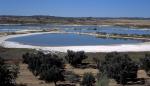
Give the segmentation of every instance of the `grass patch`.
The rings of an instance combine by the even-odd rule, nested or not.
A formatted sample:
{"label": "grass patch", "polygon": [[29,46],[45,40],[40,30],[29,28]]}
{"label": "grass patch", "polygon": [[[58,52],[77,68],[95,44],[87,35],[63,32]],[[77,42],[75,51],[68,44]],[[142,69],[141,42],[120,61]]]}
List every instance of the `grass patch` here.
{"label": "grass patch", "polygon": [[7,60],[12,59],[12,60],[19,59],[17,60],[21,59],[20,60],[22,59],[22,55],[26,53],[27,52],[31,52],[35,51],[32,49],[28,49],[16,48],[4,48],[0,47],[0,56]]}
{"label": "grass patch", "polygon": [[[98,58],[100,60],[104,60],[104,58],[107,53],[100,52],[98,53],[87,53],[85,54],[89,57],[85,60],[84,61],[84,62],[91,63],[93,63],[93,58]],[[150,52],[122,52],[120,53],[128,54],[133,61],[137,61],[137,62],[141,59],[139,58],[144,58],[145,56],[145,54],[150,54]]]}
{"label": "grass patch", "polygon": [[[12,60],[15,59],[22,60],[22,55],[26,53],[27,52],[31,52],[36,51],[34,49],[30,49],[16,48],[4,48],[0,47],[0,56],[4,58],[5,59],[9,59],[7,60],[12,59]],[[97,58],[101,60],[103,60],[105,56],[107,53],[102,52],[99,52],[95,53],[87,53],[85,54],[89,57],[83,61],[85,62],[88,63],[93,63],[93,58]],[[140,58],[144,58],[146,53],[149,54],[150,54],[150,52],[122,52],[120,53],[125,53],[129,55],[133,61],[139,61]],[[61,57],[63,57],[67,54],[61,53]]]}

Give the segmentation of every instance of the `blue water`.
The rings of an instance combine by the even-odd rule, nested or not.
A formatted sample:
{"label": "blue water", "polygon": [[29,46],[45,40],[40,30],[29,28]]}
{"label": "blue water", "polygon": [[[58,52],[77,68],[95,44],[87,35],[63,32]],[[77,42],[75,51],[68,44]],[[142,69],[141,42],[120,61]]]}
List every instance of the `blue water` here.
{"label": "blue water", "polygon": [[135,43],[139,43],[143,41],[136,40],[124,39],[120,39],[104,38],[98,38],[91,36],[85,35],[69,34],[41,34],[39,35],[34,35],[19,37],[7,39],[7,41],[19,42],[20,43],[29,45],[44,46],[73,46],[88,45],[103,45],[116,44],[120,44]]}
{"label": "blue water", "polygon": [[150,29],[150,28],[146,28],[149,29],[149,30],[142,29],[128,28],[123,27],[109,26],[102,26],[102,27],[91,25],[83,26],[85,25],[79,26],[75,26],[59,25],[52,25],[48,24],[44,25],[45,24],[41,24],[37,25],[0,25],[0,32],[12,32],[20,30],[29,29],[55,29],[64,30],[68,32],[101,32],[110,33],[125,34],[137,34],[141,35],[146,34],[150,35]]}
{"label": "blue water", "polygon": [[149,30],[143,29],[128,28],[123,27],[111,26],[104,26],[100,27],[96,26],[93,26],[89,27],[77,27],[64,29],[68,32],[89,32],[87,33],[94,32],[102,32],[106,33],[121,34],[133,34],[142,35],[146,34],[150,35],[150,28]]}

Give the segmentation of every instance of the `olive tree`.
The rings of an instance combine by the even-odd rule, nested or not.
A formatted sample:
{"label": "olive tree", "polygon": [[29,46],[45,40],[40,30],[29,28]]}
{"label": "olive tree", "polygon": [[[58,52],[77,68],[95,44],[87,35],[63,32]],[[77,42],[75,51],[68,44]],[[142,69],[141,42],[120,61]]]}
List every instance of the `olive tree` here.
{"label": "olive tree", "polygon": [[142,64],[142,68],[146,70],[148,73],[150,70],[150,54],[146,54],[145,57],[140,60]]}
{"label": "olive tree", "polygon": [[127,83],[128,79],[135,79],[137,77],[137,73],[138,67],[136,63],[130,59],[128,55],[126,54],[122,54],[115,52],[111,52],[113,53],[109,53],[105,56],[105,60],[99,64],[99,70],[102,72],[106,73],[109,78],[114,78],[118,83],[125,84]]}
{"label": "olive tree", "polygon": [[13,65],[5,64],[4,62],[4,58],[3,60],[0,56],[0,86],[15,86],[15,80],[17,76],[18,70],[15,68],[19,68],[17,66]]}
{"label": "olive tree", "polygon": [[[47,69],[48,70],[43,70],[40,75],[40,77],[41,79],[46,81],[47,82],[54,82],[55,84],[55,86],[57,86],[56,82],[59,81],[63,81],[64,79],[63,71],[56,67],[57,66],[53,66]],[[47,65],[46,67],[48,67]]]}
{"label": "olive tree", "polygon": [[84,51],[75,52],[70,50],[69,51],[68,49],[67,54],[65,57],[68,62],[69,63],[73,66],[77,66],[78,64],[82,64],[82,60],[86,59],[88,57],[86,56]]}
{"label": "olive tree", "polygon": [[29,68],[33,73],[34,75],[39,76],[41,80],[45,80],[47,82],[54,82],[56,86],[56,82],[59,81],[64,80],[63,69],[64,71],[64,64],[63,59],[59,58],[56,54],[48,53],[50,54],[45,54],[42,52],[38,52],[34,53],[27,53],[23,55],[24,63],[27,63]]}

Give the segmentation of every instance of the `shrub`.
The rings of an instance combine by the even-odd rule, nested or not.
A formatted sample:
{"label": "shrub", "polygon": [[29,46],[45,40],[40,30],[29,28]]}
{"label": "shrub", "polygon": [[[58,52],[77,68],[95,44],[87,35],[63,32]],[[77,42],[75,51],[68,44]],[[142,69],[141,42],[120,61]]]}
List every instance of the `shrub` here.
{"label": "shrub", "polygon": [[55,82],[55,86],[56,84],[56,82],[60,80],[60,81],[64,79],[64,77],[62,73],[63,73],[64,64],[63,59],[61,59],[56,55],[51,53],[49,54],[45,54],[41,52],[38,52],[34,53],[27,53],[23,55],[24,63],[27,63],[29,68],[33,73],[35,75],[40,77],[40,79],[45,80],[47,82]]}
{"label": "shrub", "polygon": [[23,55],[23,59],[24,63],[27,63],[29,68],[33,73],[35,75],[39,75],[39,73],[44,69],[40,68],[44,65],[48,65],[50,67],[54,66],[54,65],[59,68],[63,68],[64,67],[64,63],[62,58],[61,60],[57,55],[53,54],[45,54],[41,52],[36,52],[38,53],[27,53]]}
{"label": "shrub", "polygon": [[86,53],[83,51],[76,52],[68,50],[67,52],[67,56],[66,54],[65,58],[68,62],[69,63],[73,66],[77,66],[77,65],[82,63],[82,60],[86,59],[88,57],[84,54]]}
{"label": "shrub", "polygon": [[0,65],[3,65],[4,63],[4,59],[0,57]]}
{"label": "shrub", "polygon": [[85,86],[94,86],[95,80],[95,78],[92,73],[85,73],[83,76],[82,85]]}
{"label": "shrub", "polygon": [[15,86],[15,80],[17,76],[18,70],[16,70],[16,66],[14,65],[9,65],[4,63],[4,59],[0,58],[0,86]]}
{"label": "shrub", "polygon": [[101,75],[96,75],[98,76],[97,79],[96,86],[109,86],[109,78],[108,80],[107,74],[103,73],[99,74]]}
{"label": "shrub", "polygon": [[72,82],[70,83],[75,83],[80,82],[80,76],[76,74],[75,73],[70,71],[66,71],[64,75],[65,76],[65,80],[68,81]]}
{"label": "shrub", "polygon": [[148,73],[150,70],[150,54],[146,54],[144,58],[141,59],[142,68],[146,70]]}
{"label": "shrub", "polygon": [[105,60],[100,64],[99,69],[100,71],[107,74],[109,78],[114,78],[117,82],[122,84],[126,84],[128,79],[132,79],[131,80],[136,78],[137,77],[137,73],[138,67],[135,62],[132,61],[127,54],[121,54],[114,52],[113,53],[109,53],[105,56]]}
{"label": "shrub", "polygon": [[43,70],[40,75],[40,77],[41,79],[46,81],[47,82],[54,82],[55,84],[55,86],[57,85],[56,82],[59,81],[63,81],[64,79],[64,77],[62,73],[62,70],[61,70],[55,66],[51,67],[46,70]]}

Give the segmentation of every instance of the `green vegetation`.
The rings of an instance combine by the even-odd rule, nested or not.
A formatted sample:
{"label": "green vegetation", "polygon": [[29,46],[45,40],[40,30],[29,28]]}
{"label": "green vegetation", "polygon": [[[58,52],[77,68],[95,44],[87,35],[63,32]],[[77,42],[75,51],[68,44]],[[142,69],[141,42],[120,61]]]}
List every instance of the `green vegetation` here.
{"label": "green vegetation", "polygon": [[149,23],[150,18],[141,18],[135,17],[131,18],[125,17],[121,18],[117,18],[101,17],[64,17],[48,16],[39,15],[31,16],[7,16],[3,15],[5,16],[0,16],[0,24],[70,24],[87,25],[113,25],[117,26],[130,27],[145,28],[149,28],[150,26],[150,21]]}
{"label": "green vegetation", "polygon": [[148,34],[140,34],[142,35],[134,34],[124,34],[112,33],[98,32],[95,33],[99,35],[95,36],[98,38],[106,38],[110,37],[108,38],[120,39],[118,38],[123,39],[140,39],[145,41],[149,41],[150,35]]}
{"label": "green vegetation", "polygon": [[94,86],[93,82],[94,84],[95,82],[95,78],[92,73],[85,73],[83,76],[82,85],[85,86]]}
{"label": "green vegetation", "polygon": [[18,66],[14,65],[11,65],[4,63],[4,59],[0,57],[0,86],[16,86],[15,78],[16,80],[16,77],[17,79],[18,69],[19,71]]}
{"label": "green vegetation", "polygon": [[[96,59],[101,61],[105,60],[105,56],[109,53],[102,52],[99,52],[95,53],[84,53],[89,57],[82,62],[91,63],[95,63],[94,59]],[[150,52],[118,52],[121,54],[127,54],[132,60],[136,62],[140,62],[142,60],[140,59],[145,57],[145,54],[150,54]]]}
{"label": "green vegetation", "polygon": [[[20,49],[14,48],[4,48],[0,47],[0,55],[2,58],[3,56],[5,60],[22,60],[22,55],[26,53],[26,52],[30,52],[31,53],[36,51],[33,49],[28,49],[18,48]],[[93,63],[93,61],[94,63],[93,58],[96,58],[100,60],[104,60],[105,56],[107,53],[103,52],[99,52],[93,53],[95,52],[91,53],[93,52],[87,52],[89,53],[85,53],[88,58],[86,58],[83,62],[89,63]],[[144,58],[145,56],[145,54],[150,54],[150,52],[119,52],[122,54],[128,54],[130,58],[134,61],[135,61],[139,62],[141,58]],[[59,57],[63,57],[67,54],[65,53],[59,53],[59,55],[58,53]]]}
{"label": "green vegetation", "polygon": [[131,80],[131,81],[137,78],[137,74],[138,68],[137,64],[133,61],[131,60],[127,54],[120,54],[116,52],[111,52],[113,53],[108,53],[105,57],[105,61],[101,62],[98,66],[98,67],[100,71],[100,72],[105,73],[107,74],[109,78],[111,78],[115,79],[118,83],[125,84],[129,81]]}
{"label": "green vegetation", "polygon": [[[82,78],[81,85],[86,86],[94,86],[95,84],[98,86],[108,86],[109,82],[109,78],[110,80],[111,78],[117,81],[117,83],[123,84],[124,85],[128,83],[129,81],[136,82],[140,80],[140,79],[137,78],[137,72],[139,68],[140,67],[136,64],[141,60],[135,60],[134,61],[130,58],[128,54],[129,54],[134,57],[135,53],[131,53],[125,54],[127,53],[121,53],[113,52],[111,53],[105,53],[104,57],[103,59],[95,58],[93,60],[97,65],[98,70],[99,68],[99,73],[96,78],[92,73],[85,73]],[[41,80],[45,80],[47,82],[54,82],[56,86],[57,81],[68,81],[72,83],[76,83],[80,82],[80,80],[79,75],[77,75],[72,72],[66,71],[64,68],[64,61],[58,57],[58,55],[50,53],[51,54],[45,54],[41,52],[37,51],[39,52],[31,53],[27,53],[23,55],[23,62],[28,64],[29,65],[29,69],[33,72],[34,75],[39,76]],[[82,51],[76,52],[68,50],[67,54],[65,55],[64,56],[68,63],[70,63],[73,67],[77,67],[77,65],[83,66],[82,60],[84,59],[87,60],[87,54],[86,54]],[[147,60],[149,56],[149,55],[142,54],[146,56],[141,61],[143,69],[144,67],[149,69],[149,61]],[[92,57],[94,57],[93,54]]]}
{"label": "green vegetation", "polygon": [[65,71],[65,74],[63,75],[67,75],[65,77],[65,81],[70,81],[68,82],[75,83],[80,82],[80,76],[76,74],[73,72],[69,71]]}
{"label": "green vegetation", "polygon": [[[61,70],[57,67],[55,66],[51,66],[53,67],[49,67],[45,70],[42,70],[41,74],[40,75],[40,79],[45,80],[47,82],[54,82],[55,84],[55,86],[57,86],[56,82],[59,81],[63,81],[64,79],[64,77]],[[41,67],[45,68],[48,66],[43,67],[43,66]]]}
{"label": "green vegetation", "polygon": [[4,58],[3,60],[0,56],[0,65],[4,65]]}
{"label": "green vegetation", "polygon": [[148,73],[150,70],[150,54],[146,54],[144,58],[141,58],[141,60],[142,68],[146,70]]}
{"label": "green vegetation", "polygon": [[2,58],[3,56],[5,60],[12,60],[10,61],[15,60],[19,60],[17,61],[22,60],[22,55],[26,53],[27,52],[31,52],[36,51],[32,49],[28,49],[16,48],[4,48],[0,47],[0,55]]}
{"label": "green vegetation", "polygon": [[68,50],[67,52],[67,56],[66,54],[65,58],[68,62],[69,63],[73,66],[78,66],[76,65],[82,64],[82,60],[86,59],[88,57],[84,54],[86,53],[83,51],[76,52]]}
{"label": "green vegetation", "polygon": [[45,54],[41,52],[37,52],[35,53],[27,53],[23,55],[23,62],[27,64],[28,64],[30,70],[31,70],[34,75],[39,76],[40,76],[41,81],[42,80],[45,80],[47,82],[53,82],[56,84],[54,85],[58,85],[56,83],[57,81],[61,81],[64,80],[63,70],[64,65],[63,60],[58,57],[57,55],[53,54]]}
{"label": "green vegetation", "polygon": [[99,74],[98,75],[96,85],[97,86],[109,86],[109,79],[106,73],[101,73]]}
{"label": "green vegetation", "polygon": [[[6,81],[13,83],[12,82],[13,80],[14,85],[16,84],[14,81],[17,76],[18,72],[17,73],[18,68],[16,65],[12,65],[6,64],[8,62],[13,60],[11,59],[16,59],[16,60],[21,58],[19,56],[23,54],[23,59],[19,60],[20,61],[24,61],[22,62],[27,63],[30,70],[34,75],[38,78],[47,82],[52,82],[56,84],[57,85],[71,85],[73,86],[80,83],[85,86],[90,86],[94,85],[99,86],[108,86],[109,83],[111,84],[113,82],[109,81],[109,79],[113,79],[117,81],[118,83],[122,84],[131,83],[135,85],[134,83],[142,82],[136,77],[137,75],[137,70],[139,70],[139,67],[144,69],[148,73],[149,73],[150,67],[149,62],[150,64],[149,56],[150,58],[150,52],[122,52],[116,53],[118,52],[106,53],[86,53],[82,51],[77,52],[71,51],[67,51],[70,53],[58,53],[52,54],[54,53],[45,54],[42,52],[26,49],[10,49],[0,48],[0,55],[6,56],[6,59],[0,59],[0,65],[5,65],[4,67],[0,66],[0,76],[10,74],[13,75],[13,78]],[[87,69],[89,68],[94,69],[98,69],[99,71],[98,75],[96,77],[95,75],[95,71],[94,73],[92,72],[87,74],[88,70],[83,72],[82,69],[84,70],[84,68]],[[77,73],[78,69],[82,72],[86,74],[83,75],[79,73]],[[8,60],[7,57],[8,55],[9,57],[13,54],[13,58]],[[65,63],[64,59],[67,59],[66,60],[69,64]],[[5,73],[7,70],[12,70],[6,73]],[[15,54],[19,52],[19,51],[22,53],[17,54]],[[85,67],[80,67],[81,66],[87,66]],[[28,51],[29,53],[24,53]],[[19,55],[18,57],[14,57],[15,56],[16,56]],[[76,66],[79,66],[77,69]],[[2,70],[6,70],[6,71],[2,71]],[[2,79],[5,80],[7,79]]]}

